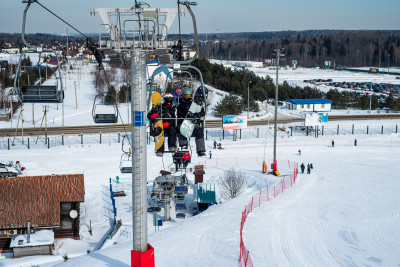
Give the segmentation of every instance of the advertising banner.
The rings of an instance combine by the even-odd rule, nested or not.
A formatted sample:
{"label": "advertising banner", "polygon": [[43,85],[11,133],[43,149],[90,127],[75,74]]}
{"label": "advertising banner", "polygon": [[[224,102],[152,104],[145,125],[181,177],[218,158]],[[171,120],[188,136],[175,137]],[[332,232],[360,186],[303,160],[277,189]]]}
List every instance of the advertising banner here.
{"label": "advertising banner", "polygon": [[306,113],[305,116],[305,126],[309,126],[326,125],[328,122],[328,113]]}
{"label": "advertising banner", "polygon": [[223,119],[223,129],[238,129],[247,128],[247,118],[244,116],[224,116]]}

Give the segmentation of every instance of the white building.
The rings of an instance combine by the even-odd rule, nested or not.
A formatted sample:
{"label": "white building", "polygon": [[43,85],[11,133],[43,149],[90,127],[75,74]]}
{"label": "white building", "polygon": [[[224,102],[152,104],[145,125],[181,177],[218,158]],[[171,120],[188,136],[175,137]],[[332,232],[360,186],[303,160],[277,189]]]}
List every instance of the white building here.
{"label": "white building", "polygon": [[14,54],[18,54],[20,53],[20,49],[18,48],[3,48],[2,51],[3,53]]}
{"label": "white building", "polygon": [[287,109],[292,110],[297,110],[303,112],[327,112],[331,111],[331,103],[333,102],[327,99],[287,99],[286,102]]}

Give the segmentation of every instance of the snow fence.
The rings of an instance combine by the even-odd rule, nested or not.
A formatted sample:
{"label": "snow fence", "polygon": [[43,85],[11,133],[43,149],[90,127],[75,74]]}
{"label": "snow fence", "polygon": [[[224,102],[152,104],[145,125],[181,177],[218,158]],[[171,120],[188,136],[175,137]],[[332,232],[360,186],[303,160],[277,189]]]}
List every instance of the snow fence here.
{"label": "snow fence", "polygon": [[246,221],[248,214],[252,212],[256,208],[267,202],[271,199],[276,198],[279,194],[283,193],[285,189],[291,187],[295,183],[298,173],[298,162],[291,165],[288,160],[289,168],[293,167],[293,174],[291,174],[282,178],[281,181],[272,187],[268,187],[265,189],[261,189],[256,195],[252,197],[251,201],[246,205],[244,210],[242,214],[240,229],[240,246],[239,267],[252,267],[253,265],[250,255],[250,253],[246,248],[243,241],[243,237],[242,233],[243,231],[243,227]]}

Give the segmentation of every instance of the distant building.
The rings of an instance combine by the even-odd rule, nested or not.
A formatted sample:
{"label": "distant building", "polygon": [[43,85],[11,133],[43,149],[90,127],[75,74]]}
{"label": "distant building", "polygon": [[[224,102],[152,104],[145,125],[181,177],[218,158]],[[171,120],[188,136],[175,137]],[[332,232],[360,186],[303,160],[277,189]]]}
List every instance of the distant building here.
{"label": "distant building", "polygon": [[331,107],[332,101],[331,101],[327,99],[290,99],[286,100],[286,105],[288,110],[297,110],[303,112],[327,112],[331,111]]}
{"label": "distant building", "polygon": [[54,231],[54,238],[72,238],[79,239],[80,211],[80,202],[84,202],[84,178],[83,174],[74,174],[72,175],[24,176],[8,178],[0,178],[0,252],[9,252],[12,239],[16,235],[27,234],[28,220],[30,218],[31,226],[31,233],[45,229]]}
{"label": "distant building", "polygon": [[14,54],[18,54],[20,53],[20,49],[18,48],[3,48],[2,51],[3,53]]}

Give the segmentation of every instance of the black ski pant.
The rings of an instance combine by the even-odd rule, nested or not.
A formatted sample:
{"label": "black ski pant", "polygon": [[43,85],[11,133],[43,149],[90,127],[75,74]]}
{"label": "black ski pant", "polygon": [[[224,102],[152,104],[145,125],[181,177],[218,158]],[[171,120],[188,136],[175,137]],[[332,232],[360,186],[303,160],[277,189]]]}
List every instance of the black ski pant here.
{"label": "black ski pant", "polygon": [[[201,126],[197,126],[197,124],[194,129],[193,134],[195,136],[196,148],[196,152],[198,153],[202,152],[206,152],[204,137],[204,130]],[[179,132],[178,135],[179,145],[180,147],[184,146],[188,146],[188,139]]]}
{"label": "black ski pant", "polygon": [[[164,139],[168,134],[168,148],[169,148],[173,147],[176,148],[176,128],[171,125],[164,129]],[[156,151],[160,152],[164,152],[164,144]]]}

